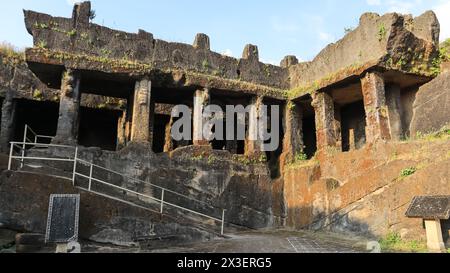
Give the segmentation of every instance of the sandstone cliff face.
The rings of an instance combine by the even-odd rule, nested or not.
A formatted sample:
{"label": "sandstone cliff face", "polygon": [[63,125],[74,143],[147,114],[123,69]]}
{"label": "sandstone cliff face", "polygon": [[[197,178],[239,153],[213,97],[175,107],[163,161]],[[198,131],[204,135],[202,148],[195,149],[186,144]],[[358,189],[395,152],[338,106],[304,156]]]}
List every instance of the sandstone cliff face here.
{"label": "sandstone cliff face", "polygon": [[[420,219],[409,219],[404,215],[413,197],[420,195],[446,195],[450,194],[449,158],[450,142],[447,135],[433,140],[423,140],[406,143],[380,143],[373,147],[367,147],[358,151],[340,154],[331,154],[305,166],[292,166],[286,169],[284,179],[284,194],[287,210],[287,225],[292,228],[328,229],[334,231],[362,234],[367,236],[380,238],[391,232],[397,232],[407,239],[425,239],[425,232]],[[411,176],[401,176],[402,170],[413,168],[417,171]]]}
{"label": "sandstone cliff face", "polygon": [[414,113],[413,116],[410,129],[412,137],[416,137],[419,134],[426,134],[437,131],[450,124],[450,72],[444,72],[432,81],[420,87],[417,93],[413,108]]}

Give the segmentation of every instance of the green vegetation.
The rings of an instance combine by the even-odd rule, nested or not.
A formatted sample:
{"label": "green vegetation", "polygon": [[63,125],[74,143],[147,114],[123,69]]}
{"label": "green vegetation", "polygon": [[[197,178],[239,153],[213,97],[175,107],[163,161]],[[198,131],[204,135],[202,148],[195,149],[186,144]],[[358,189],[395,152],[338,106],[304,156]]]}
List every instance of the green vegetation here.
{"label": "green vegetation", "polygon": [[444,42],[440,44],[440,56],[443,62],[444,61],[450,61],[450,38],[444,41]]}
{"label": "green vegetation", "polygon": [[44,40],[39,40],[36,46],[41,49],[46,49],[47,47],[47,42]]}
{"label": "green vegetation", "polygon": [[394,232],[393,233],[389,233],[386,237],[380,240],[379,242],[383,251],[392,252],[417,252],[415,253],[421,252],[419,253],[427,252],[427,247],[425,242],[416,240],[408,241],[403,240],[399,234]]}
{"label": "green vegetation", "polygon": [[33,98],[37,100],[41,100],[43,99],[43,95],[42,91],[38,90],[40,89],[35,89],[33,93]]}
{"label": "green vegetation", "polygon": [[386,36],[387,32],[386,28],[384,24],[380,24],[379,26],[378,33],[378,40],[381,42]]}
{"label": "green vegetation", "polygon": [[351,27],[347,28],[344,28],[344,34],[347,34],[353,31],[353,28]]}
{"label": "green vegetation", "polygon": [[430,142],[434,141],[445,140],[450,140],[450,125],[447,125],[435,132],[427,134],[417,133],[416,138],[418,140]]}
{"label": "green vegetation", "polygon": [[401,172],[400,176],[403,178],[410,176],[417,172],[417,168],[415,167],[408,167],[410,168],[403,169]]}
{"label": "green vegetation", "polygon": [[450,39],[448,39],[444,41],[444,42],[440,44],[439,51],[439,55],[432,61],[432,65],[430,69],[432,76],[437,76],[440,74],[441,70],[441,64],[444,62],[449,62],[450,60]]}
{"label": "green vegetation", "polygon": [[69,37],[73,37],[76,36],[77,32],[77,30],[75,29],[73,29],[67,32],[66,31],[66,35]]}
{"label": "green vegetation", "polygon": [[204,59],[202,62],[202,65],[203,71],[208,71],[210,67],[208,60]]}
{"label": "green vegetation", "polygon": [[294,160],[296,162],[306,161],[308,160],[308,156],[303,152],[299,152],[295,155]]}
{"label": "green vegetation", "polygon": [[25,56],[23,51],[18,49],[12,45],[6,42],[1,42],[0,45],[0,62],[2,62],[6,64],[16,65],[25,61]]}

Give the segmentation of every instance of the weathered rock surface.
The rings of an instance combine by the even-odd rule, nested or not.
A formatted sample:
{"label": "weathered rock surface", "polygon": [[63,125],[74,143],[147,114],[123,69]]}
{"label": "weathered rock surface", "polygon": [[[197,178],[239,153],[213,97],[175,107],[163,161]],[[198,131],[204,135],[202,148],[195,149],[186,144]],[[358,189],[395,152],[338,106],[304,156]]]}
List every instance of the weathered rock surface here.
{"label": "weathered rock surface", "polygon": [[450,72],[447,72],[440,75],[430,82],[420,87],[417,93],[413,108],[414,108],[414,112],[410,128],[411,136],[415,137],[419,133],[425,134],[437,131],[450,124]]}
{"label": "weathered rock surface", "polygon": [[183,69],[222,77],[234,80],[241,80],[264,85],[281,88],[287,88],[288,72],[281,67],[260,63],[258,57],[237,59],[209,51],[209,38],[203,34],[199,34],[192,45],[168,42],[154,38],[152,34],[142,30],[137,33],[128,33],[89,23],[89,17],[91,6],[88,1],[75,6],[72,18],[53,17],[46,14],[30,11],[25,11],[25,21],[28,32],[34,36],[34,46],[41,46],[45,42],[45,48],[55,51],[70,51],[77,54],[82,54],[120,60],[139,61],[149,65],[155,69]]}
{"label": "weathered rock surface", "polygon": [[[170,154],[155,154],[146,149],[145,145],[132,143],[118,153],[85,148],[79,148],[79,158],[121,173],[127,176],[151,183],[204,202],[198,203],[166,192],[165,200],[208,215],[221,219],[222,215],[222,209],[226,209],[225,218],[227,223],[253,228],[265,228],[280,225],[279,215],[272,211],[273,194],[274,190],[269,170],[265,163],[251,163],[245,156],[234,156],[226,151],[215,151],[207,147],[189,146],[177,149]],[[160,197],[160,190],[147,184],[96,170],[96,177],[118,186],[123,186],[136,191]],[[42,151],[37,150],[28,153],[35,156],[46,155],[61,157],[73,157],[73,151],[58,151],[54,150]],[[69,177],[74,165],[68,163],[53,163],[52,167],[66,171]],[[89,170],[85,168],[80,170],[84,175],[89,175]]]}
{"label": "weathered rock surface", "polygon": [[[308,165],[288,168],[285,173],[284,180],[284,194],[287,210],[287,226],[294,228],[330,229],[334,231],[355,233],[380,238],[391,232],[402,233],[406,239],[423,239],[426,235],[420,220],[407,218],[405,212],[414,196],[423,195],[450,195],[449,164],[448,151],[450,147],[450,143],[447,139],[435,141],[424,141],[396,144],[379,144],[375,147],[367,147],[358,151],[331,155],[316,162],[312,162]],[[413,167],[418,169],[413,175],[405,177],[401,175],[402,170]]]}
{"label": "weathered rock surface", "polygon": [[[416,73],[427,73],[427,69],[432,66],[432,62],[438,55],[437,47],[439,39],[439,22],[433,12],[428,12],[418,18],[392,13],[381,16],[374,13],[362,14],[359,26],[340,40],[335,43],[329,45],[316,56],[313,61],[301,63],[289,67],[291,83],[291,88],[304,88],[303,92],[311,92],[352,76],[358,76],[371,67],[381,67],[400,71]],[[299,90],[295,96],[303,95]]]}
{"label": "weathered rock surface", "polygon": [[50,194],[73,194],[77,193],[81,194],[80,216],[80,238],[98,242],[126,246],[136,245],[141,240],[168,239],[172,240],[175,236],[177,242],[187,242],[199,240],[209,240],[215,237],[214,233],[194,227],[192,223],[178,221],[167,216],[162,217],[157,213],[73,188],[69,180],[41,174],[25,173],[17,172],[13,173],[5,171],[0,178],[0,224],[10,229],[41,234],[45,233],[45,228]]}

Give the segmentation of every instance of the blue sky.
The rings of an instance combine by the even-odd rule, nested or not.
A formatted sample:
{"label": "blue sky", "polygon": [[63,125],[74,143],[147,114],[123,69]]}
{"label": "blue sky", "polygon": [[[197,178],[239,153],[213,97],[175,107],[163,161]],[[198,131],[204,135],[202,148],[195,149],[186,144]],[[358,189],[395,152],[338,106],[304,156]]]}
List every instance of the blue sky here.
{"label": "blue sky", "polygon": [[[215,51],[239,58],[246,43],[258,44],[261,59],[265,62],[278,64],[285,55],[295,55],[302,60],[310,60],[326,45],[339,39],[344,35],[344,29],[357,26],[361,14],[368,11],[383,13],[394,11],[416,15],[431,9],[437,13],[441,23],[441,38],[450,38],[450,0],[294,0],[160,0],[92,0],[93,8],[96,12],[97,16],[94,22],[101,25],[134,33],[140,28],[153,33],[155,38],[192,44],[196,33],[207,33],[211,39],[211,47]],[[23,21],[22,9],[29,9],[46,13],[56,16],[71,17],[73,0],[13,0],[2,3],[0,14],[0,41],[6,41],[20,48],[32,46],[31,36],[26,32]]]}

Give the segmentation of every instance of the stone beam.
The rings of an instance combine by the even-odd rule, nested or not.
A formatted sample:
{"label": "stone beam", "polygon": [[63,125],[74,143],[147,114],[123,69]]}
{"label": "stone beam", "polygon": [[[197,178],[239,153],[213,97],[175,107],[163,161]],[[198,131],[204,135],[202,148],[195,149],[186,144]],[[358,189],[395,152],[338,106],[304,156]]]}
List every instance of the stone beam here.
{"label": "stone beam", "polygon": [[133,110],[131,130],[131,142],[140,143],[145,144],[151,147],[152,141],[153,109],[151,98],[151,81],[147,79],[143,79],[136,82],[135,87],[133,102]]}
{"label": "stone beam", "polygon": [[324,92],[320,92],[313,95],[313,100],[312,104],[315,110],[316,127],[317,143],[317,147],[319,151],[327,147],[339,147],[340,139],[340,121],[336,119],[340,116],[335,113],[335,107],[333,99],[330,95]]}
{"label": "stone beam", "polygon": [[304,153],[303,130],[303,111],[300,106],[289,100],[285,108],[284,115],[284,132],[285,132],[283,144],[283,153],[286,154],[286,161],[291,162],[295,161],[296,155]]}
{"label": "stone beam", "polygon": [[402,110],[401,97],[401,88],[397,85],[387,85],[386,88],[386,99],[388,110],[388,116],[390,128],[390,131],[392,139],[398,141],[402,139],[403,135],[403,129],[401,117]]}
{"label": "stone beam", "polygon": [[203,113],[205,108],[210,102],[210,98],[209,89],[205,89],[201,90],[197,90],[194,95],[193,123],[193,146],[206,146],[210,145],[208,141],[204,139],[203,131],[203,127],[206,122]]}
{"label": "stone beam", "polygon": [[62,74],[59,115],[56,135],[52,142],[58,144],[76,145],[78,138],[79,114],[81,97],[80,84],[80,74],[76,71],[68,69]]}
{"label": "stone beam", "polygon": [[382,74],[378,72],[368,72],[361,80],[363,97],[366,116],[366,135],[368,143],[373,143],[379,140],[391,140],[388,115],[388,108],[386,103],[385,84]]}

